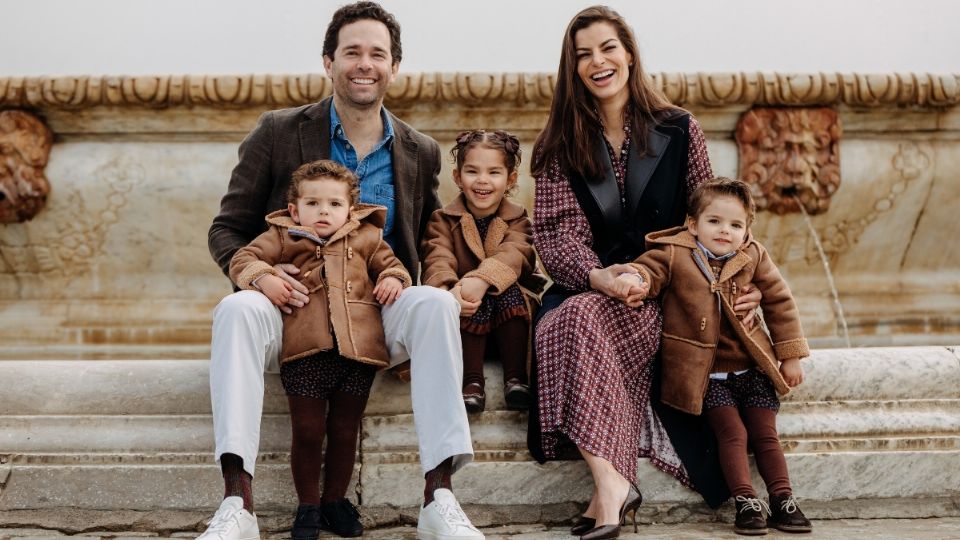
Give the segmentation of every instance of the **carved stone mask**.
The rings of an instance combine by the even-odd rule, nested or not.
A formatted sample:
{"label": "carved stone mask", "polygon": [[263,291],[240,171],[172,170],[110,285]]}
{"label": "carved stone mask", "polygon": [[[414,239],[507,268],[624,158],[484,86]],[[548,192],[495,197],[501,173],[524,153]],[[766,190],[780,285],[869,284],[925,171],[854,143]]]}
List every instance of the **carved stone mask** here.
{"label": "carved stone mask", "polygon": [[48,161],[53,139],[51,131],[36,117],[23,111],[15,110],[0,111],[0,222],[7,223],[23,222],[32,219],[43,207],[50,190],[50,186],[44,174],[44,169]]}
{"label": "carved stone mask", "polygon": [[736,132],[740,161],[740,178],[752,185],[758,209],[764,209],[780,214],[799,211],[798,199],[809,214],[825,213],[829,207],[830,198],[840,185],[839,142],[842,131],[836,111],[829,108],[755,108],[741,116]]}

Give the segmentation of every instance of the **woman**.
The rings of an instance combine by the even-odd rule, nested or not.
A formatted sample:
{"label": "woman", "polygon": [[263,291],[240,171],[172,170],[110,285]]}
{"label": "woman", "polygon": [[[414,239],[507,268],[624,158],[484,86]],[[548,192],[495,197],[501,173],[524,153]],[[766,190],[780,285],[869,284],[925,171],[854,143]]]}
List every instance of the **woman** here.
{"label": "woman", "polygon": [[[635,485],[638,457],[649,457],[652,463],[690,487],[691,479],[650,402],[653,361],[659,346],[661,319],[657,304],[638,300],[639,285],[619,296],[612,283],[620,273],[634,271],[624,264],[644,252],[644,235],[683,223],[688,192],[712,175],[702,130],[689,113],[673,106],[645,80],[633,33],[616,11],[597,5],[577,13],[566,30],[554,96],[547,125],[536,142],[532,172],[536,179],[534,243],[555,285],[545,294],[535,333],[539,408],[539,434],[531,424],[531,452],[541,460],[557,457],[557,444],[567,438],[574,443],[590,469],[596,486],[588,508],[570,531],[587,539],[616,538],[624,515],[639,506],[642,497]],[[761,297],[754,290],[739,299],[737,309],[752,312]]]}

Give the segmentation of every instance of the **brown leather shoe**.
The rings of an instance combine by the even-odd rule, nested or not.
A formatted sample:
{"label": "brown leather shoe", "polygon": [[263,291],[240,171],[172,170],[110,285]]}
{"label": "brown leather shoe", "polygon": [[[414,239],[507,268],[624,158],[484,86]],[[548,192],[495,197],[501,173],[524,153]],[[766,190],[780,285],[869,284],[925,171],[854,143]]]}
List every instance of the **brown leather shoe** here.
{"label": "brown leather shoe", "polygon": [[764,517],[764,509],[769,513],[769,509],[763,501],[755,497],[736,496],[735,501],[736,515],[734,525],[734,532],[743,535],[766,535],[768,532],[767,522]]}
{"label": "brown leather shoe", "polygon": [[770,506],[771,512],[766,524],[784,532],[803,533],[807,533],[812,532],[812,525],[799,508],[796,500],[790,493],[778,495],[770,495]]}
{"label": "brown leather shoe", "polygon": [[485,394],[483,386],[477,383],[470,383],[463,387],[462,394],[467,413],[478,413],[483,411],[485,407]]}

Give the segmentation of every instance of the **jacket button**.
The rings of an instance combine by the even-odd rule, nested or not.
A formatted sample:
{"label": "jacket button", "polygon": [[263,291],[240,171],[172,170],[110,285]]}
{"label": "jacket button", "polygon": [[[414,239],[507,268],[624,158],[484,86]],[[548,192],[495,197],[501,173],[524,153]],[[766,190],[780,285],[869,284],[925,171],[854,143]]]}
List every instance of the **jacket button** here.
{"label": "jacket button", "polygon": [[352,284],[350,280],[346,281],[345,288],[346,292],[349,293],[352,291]]}
{"label": "jacket button", "polygon": [[353,251],[352,247],[348,247],[347,250],[347,257],[348,259],[352,259],[353,255]]}
{"label": "jacket button", "polygon": [[322,256],[322,248],[318,246],[316,249],[316,256],[317,258],[321,258]]}
{"label": "jacket button", "polygon": [[704,331],[706,326],[707,321],[705,317],[701,319],[700,328],[701,331]]}

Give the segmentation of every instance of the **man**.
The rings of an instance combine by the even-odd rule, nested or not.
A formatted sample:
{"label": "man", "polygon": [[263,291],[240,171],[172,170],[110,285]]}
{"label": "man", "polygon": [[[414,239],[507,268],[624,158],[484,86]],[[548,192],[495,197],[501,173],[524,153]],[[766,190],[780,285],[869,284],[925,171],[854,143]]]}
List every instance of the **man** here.
{"label": "man", "polygon": [[[327,29],[323,49],[324,67],[334,86],[332,97],[311,105],[266,113],[240,146],[239,160],[208,236],[210,252],[226,273],[232,254],[264,230],[266,213],[286,206],[285,196],[292,172],[303,163],[325,158],[337,161],[354,171],[361,180],[361,202],[385,205],[388,209],[385,237],[412,276],[418,276],[418,244],[430,214],[441,205],[437,193],[440,154],[437,143],[390,114],[382,105],[389,84],[394,80],[401,60],[400,28],[394,17],[374,2],[358,2],[338,9]],[[421,538],[484,538],[463,513],[451,491],[451,474],[471,460],[473,455],[467,418],[460,391],[462,369],[458,303],[449,292],[423,286],[408,288],[393,305],[383,307],[382,316],[392,366],[411,359],[411,393],[422,468],[425,474],[424,505],[419,513],[418,534]],[[279,311],[260,293],[242,290],[227,297],[215,309],[210,376],[216,449],[225,481],[225,499],[200,540],[242,540],[258,538],[251,486],[258,449],[264,371],[276,371],[282,324]],[[277,271],[295,287],[292,299],[280,309],[288,313],[308,303],[307,289],[291,276],[300,271],[291,265],[278,265]]]}

